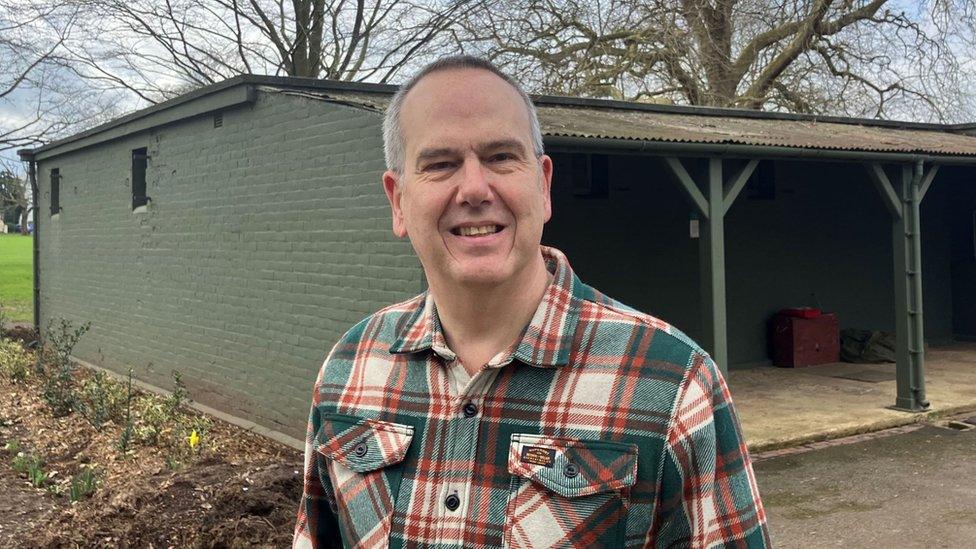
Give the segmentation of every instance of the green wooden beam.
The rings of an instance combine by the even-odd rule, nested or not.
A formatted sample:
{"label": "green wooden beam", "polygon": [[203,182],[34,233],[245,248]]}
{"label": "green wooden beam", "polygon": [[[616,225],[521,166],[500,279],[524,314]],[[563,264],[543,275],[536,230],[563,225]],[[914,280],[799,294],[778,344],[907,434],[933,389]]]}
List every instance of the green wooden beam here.
{"label": "green wooden beam", "polygon": [[873,182],[881,195],[883,200],[891,215],[897,218],[902,216],[902,211],[901,202],[888,177],[881,165],[876,163],[865,165]]}
{"label": "green wooden beam", "polygon": [[711,157],[708,161],[708,170],[706,187],[708,215],[705,221],[700,241],[701,285],[705,342],[713,359],[723,373],[727,373],[728,361],[726,290],[725,270],[724,219],[725,204],[723,198],[723,189],[722,159]]}
{"label": "green wooden beam", "polygon": [[709,207],[708,202],[691,177],[680,160],[673,157],[665,157],[664,161],[678,180],[685,193],[692,203],[697,209],[699,214],[708,220],[709,214]]}
{"label": "green wooden beam", "polygon": [[893,216],[892,234],[894,266],[896,338],[896,378],[897,394],[894,409],[915,412],[923,411],[930,406],[925,397],[924,376],[924,323],[923,319],[921,243],[919,209],[920,201],[919,188],[923,178],[923,167],[919,161],[914,170],[906,163],[901,168],[901,191],[902,215]]}
{"label": "green wooden beam", "polygon": [[727,213],[733,204],[748,180],[756,168],[759,162],[757,159],[752,159],[725,185],[723,196],[723,215]]}
{"label": "green wooden beam", "polygon": [[939,163],[931,166],[922,178],[920,185],[919,196],[919,201],[923,200],[940,168]]}

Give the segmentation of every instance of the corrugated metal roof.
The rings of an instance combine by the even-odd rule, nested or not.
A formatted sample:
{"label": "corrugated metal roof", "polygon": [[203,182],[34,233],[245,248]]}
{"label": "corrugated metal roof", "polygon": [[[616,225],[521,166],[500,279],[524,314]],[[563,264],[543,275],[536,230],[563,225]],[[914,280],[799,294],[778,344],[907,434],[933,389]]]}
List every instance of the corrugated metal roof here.
{"label": "corrugated metal roof", "polygon": [[539,110],[540,123],[546,135],[688,143],[733,144],[857,151],[890,152],[948,155],[976,155],[976,137],[932,130],[887,128],[831,122],[765,119],[724,116],[702,116],[612,109],[542,106]]}
{"label": "corrugated metal roof", "polygon": [[[716,115],[716,109],[710,109],[707,115],[690,114],[686,112],[663,112],[644,110],[635,105],[633,109],[624,108],[622,102],[615,102],[613,108],[599,108],[597,100],[585,105],[558,104],[541,97],[536,104],[544,136],[553,136],[679,143],[730,144],[844,151],[860,151],[961,156],[976,156],[976,137],[950,132],[944,129],[926,129],[858,124],[852,120],[840,122],[835,117],[830,121],[758,117],[729,110],[727,115]],[[343,92],[311,92],[315,96],[345,104],[356,105],[383,112],[390,95]]]}

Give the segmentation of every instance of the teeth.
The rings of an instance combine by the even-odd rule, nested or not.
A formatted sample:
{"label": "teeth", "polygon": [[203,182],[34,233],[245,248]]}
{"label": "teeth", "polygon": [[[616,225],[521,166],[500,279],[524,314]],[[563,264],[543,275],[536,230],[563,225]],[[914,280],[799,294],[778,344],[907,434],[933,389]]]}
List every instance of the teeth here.
{"label": "teeth", "polygon": [[476,236],[492,234],[496,233],[498,230],[498,226],[494,225],[486,225],[488,226],[474,227],[463,227],[458,229],[459,234],[463,236]]}

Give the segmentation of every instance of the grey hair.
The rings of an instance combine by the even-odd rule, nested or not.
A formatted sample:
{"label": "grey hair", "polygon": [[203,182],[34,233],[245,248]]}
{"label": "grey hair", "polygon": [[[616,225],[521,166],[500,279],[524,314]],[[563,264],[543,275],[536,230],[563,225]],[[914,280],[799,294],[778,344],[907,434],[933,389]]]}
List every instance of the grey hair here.
{"label": "grey hair", "polygon": [[402,173],[405,162],[405,146],[400,119],[403,101],[408,93],[422,78],[436,72],[458,69],[479,69],[487,71],[501,78],[518,92],[525,104],[529,115],[531,136],[535,155],[540,158],[544,153],[543,140],[536,109],[531,99],[518,83],[487,60],[469,55],[456,55],[442,58],[425,66],[407,82],[401,86],[392,98],[386,110],[383,125],[384,152],[387,169],[397,173]]}

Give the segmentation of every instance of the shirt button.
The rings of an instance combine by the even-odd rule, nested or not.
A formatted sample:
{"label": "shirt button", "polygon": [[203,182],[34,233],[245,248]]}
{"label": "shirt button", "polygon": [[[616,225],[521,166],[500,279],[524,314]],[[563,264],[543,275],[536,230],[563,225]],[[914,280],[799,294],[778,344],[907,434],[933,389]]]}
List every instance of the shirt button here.
{"label": "shirt button", "polygon": [[577,476],[580,472],[578,466],[572,463],[568,463],[564,468],[563,472],[565,477],[569,478],[573,478]]}
{"label": "shirt button", "polygon": [[368,446],[364,443],[359,443],[354,447],[354,452],[357,457],[363,457],[367,454],[368,450]]}
{"label": "shirt button", "polygon": [[464,405],[463,409],[464,417],[471,418],[477,415],[478,411],[478,407],[472,402],[468,402],[468,403]]}
{"label": "shirt button", "polygon": [[455,494],[451,494],[446,497],[444,504],[450,511],[454,511],[460,506],[460,501],[459,497]]}

